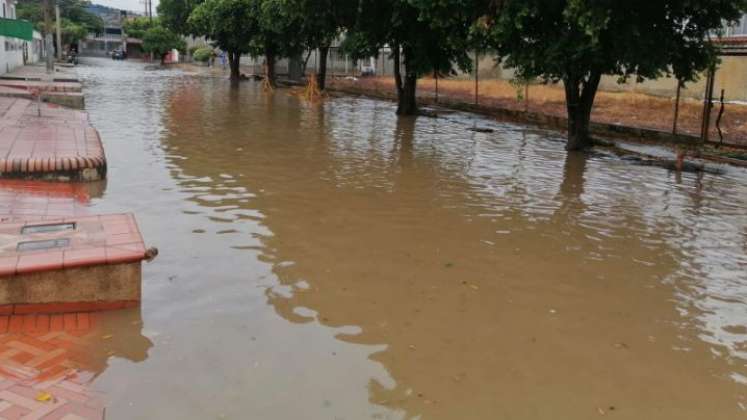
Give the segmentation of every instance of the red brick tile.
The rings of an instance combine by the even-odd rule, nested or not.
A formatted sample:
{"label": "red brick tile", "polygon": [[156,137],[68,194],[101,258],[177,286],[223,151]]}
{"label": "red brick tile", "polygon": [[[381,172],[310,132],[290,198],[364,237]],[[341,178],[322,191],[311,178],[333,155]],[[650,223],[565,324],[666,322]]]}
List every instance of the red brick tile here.
{"label": "red brick tile", "polygon": [[23,328],[24,332],[32,332],[36,330],[36,316],[32,314],[27,314],[29,315],[23,315]]}
{"label": "red brick tile", "polygon": [[0,316],[0,334],[4,334],[8,331],[9,317],[10,316],[5,315],[4,316]]}
{"label": "red brick tile", "polygon": [[12,304],[7,304],[5,305],[0,305],[0,315],[10,315],[14,313],[14,305]]}
{"label": "red brick tile", "polygon": [[75,330],[77,326],[77,318],[75,314],[73,313],[67,313],[63,315],[64,321],[64,329],[69,331],[70,330]]}
{"label": "red brick tile", "polygon": [[37,315],[37,331],[44,332],[48,332],[50,327],[50,316],[46,314],[39,314],[41,315]]}
{"label": "red brick tile", "polygon": [[13,405],[13,406],[1,412],[0,411],[0,416],[5,419],[12,420],[21,419],[31,413],[30,409],[17,405]]}
{"label": "red brick tile", "polygon": [[76,249],[64,251],[63,265],[65,268],[69,268],[100,264],[105,264],[107,261],[106,256],[106,252],[104,248],[89,248],[85,249]]}
{"label": "red brick tile", "polygon": [[19,333],[23,331],[23,317],[18,315],[11,315],[10,318],[9,322],[8,331],[11,333]]}
{"label": "red brick tile", "polygon": [[64,328],[64,320],[63,315],[52,315],[50,319],[50,330],[53,331],[62,331]]}
{"label": "red brick tile", "polygon": [[87,313],[78,313],[77,316],[77,325],[79,330],[86,330],[90,329],[90,321],[89,314]]}
{"label": "red brick tile", "polygon": [[46,251],[48,252],[29,253],[20,255],[17,267],[17,273],[21,274],[60,269],[63,267],[63,251]]}
{"label": "red brick tile", "polygon": [[106,248],[107,259],[107,263],[110,264],[128,263],[141,261],[143,258],[143,254],[138,252],[122,249],[111,247]]}

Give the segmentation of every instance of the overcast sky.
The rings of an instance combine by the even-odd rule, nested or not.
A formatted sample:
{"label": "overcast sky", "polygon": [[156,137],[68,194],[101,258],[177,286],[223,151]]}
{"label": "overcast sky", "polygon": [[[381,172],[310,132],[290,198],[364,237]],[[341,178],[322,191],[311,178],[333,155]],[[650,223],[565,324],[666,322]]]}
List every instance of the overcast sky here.
{"label": "overcast sky", "polygon": [[[116,8],[136,11],[140,12],[144,12],[144,4],[143,0],[92,0],[91,2],[95,4],[99,4]],[[155,13],[155,9],[158,3],[158,0],[152,0],[154,13]]]}

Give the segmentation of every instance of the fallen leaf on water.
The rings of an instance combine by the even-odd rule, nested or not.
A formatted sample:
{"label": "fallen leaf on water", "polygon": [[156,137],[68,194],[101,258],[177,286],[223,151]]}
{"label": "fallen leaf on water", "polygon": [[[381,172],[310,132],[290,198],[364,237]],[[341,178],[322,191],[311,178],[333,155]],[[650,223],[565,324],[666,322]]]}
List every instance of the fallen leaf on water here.
{"label": "fallen leaf on water", "polygon": [[114,336],[110,334],[109,335],[105,335],[101,337],[103,338],[101,339],[106,340],[110,339]]}
{"label": "fallen leaf on water", "polygon": [[416,346],[414,345],[409,345],[409,347],[411,350],[415,350],[416,348]]}
{"label": "fallen leaf on water", "polygon": [[50,393],[46,392],[42,392],[38,393],[35,399],[38,401],[43,402],[47,402],[52,401],[54,397]]}
{"label": "fallen leaf on water", "polygon": [[600,415],[604,416],[606,414],[604,410],[600,407],[597,408],[597,409]]}
{"label": "fallen leaf on water", "polygon": [[470,289],[471,288],[475,290],[479,290],[478,286],[474,285],[470,285]]}

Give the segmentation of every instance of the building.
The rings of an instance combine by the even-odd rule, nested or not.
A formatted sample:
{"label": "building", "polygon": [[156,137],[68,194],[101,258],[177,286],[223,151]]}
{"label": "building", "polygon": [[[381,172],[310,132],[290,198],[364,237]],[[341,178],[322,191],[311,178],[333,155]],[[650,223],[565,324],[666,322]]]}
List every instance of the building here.
{"label": "building", "polygon": [[43,44],[41,34],[34,30],[33,26],[30,22],[16,19],[16,0],[0,0],[2,6],[0,21],[0,74],[9,72],[18,67],[26,64],[40,61],[43,57]]}
{"label": "building", "polygon": [[104,31],[101,33],[91,33],[83,40],[79,44],[79,53],[83,56],[95,56],[102,57],[109,56],[110,52],[114,50],[125,50],[130,58],[138,58],[142,56],[142,40],[134,38],[128,37],[123,32],[123,23],[128,19],[139,15],[137,13],[108,7],[99,5],[91,5],[86,9],[90,12],[100,17],[104,23]]}
{"label": "building", "polygon": [[732,26],[726,28],[725,33],[725,37],[747,37],[747,15],[744,15],[741,19],[736,25]]}

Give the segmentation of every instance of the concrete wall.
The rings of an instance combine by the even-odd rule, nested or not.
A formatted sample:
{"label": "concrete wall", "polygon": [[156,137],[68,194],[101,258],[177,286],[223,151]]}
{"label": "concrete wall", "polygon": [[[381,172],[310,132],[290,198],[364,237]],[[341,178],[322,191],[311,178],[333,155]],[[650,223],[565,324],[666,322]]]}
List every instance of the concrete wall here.
{"label": "concrete wall", "polygon": [[41,61],[43,57],[43,44],[41,34],[34,30],[34,41],[28,41],[16,38],[0,36],[0,74],[6,73],[11,71],[18,67],[28,64],[35,63]]}
{"label": "concrete wall", "polygon": [[[720,97],[721,88],[725,90],[725,100],[730,101],[747,101],[747,57],[723,57],[716,74],[714,97]],[[332,75],[358,75],[363,67],[374,67],[377,76],[391,76],[394,72],[394,66],[388,50],[382,50],[377,57],[356,62],[344,56],[335,48],[331,48],[328,60],[328,72]],[[676,97],[676,79],[664,77],[656,80],[649,80],[639,83],[633,78],[622,84],[618,83],[618,78],[607,76],[602,79],[600,89],[604,91],[621,92],[632,92],[664,97]],[[495,56],[490,54],[484,54],[479,56],[478,70],[480,80],[512,80],[515,76],[514,70],[497,64]],[[696,82],[687,84],[681,92],[683,98],[703,99],[705,89],[705,74]],[[264,58],[245,56],[242,60],[242,65],[250,68],[252,72],[262,73]],[[318,67],[319,52],[314,51],[309,58],[307,66],[307,74],[315,72]],[[284,59],[277,62],[276,67],[278,74],[285,74],[288,70],[288,60]],[[463,79],[474,79],[474,72],[466,73],[457,71],[456,78]]]}

